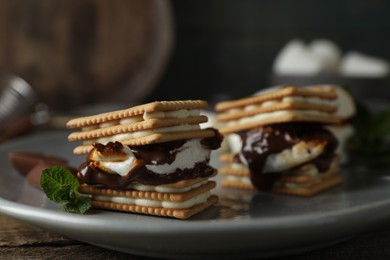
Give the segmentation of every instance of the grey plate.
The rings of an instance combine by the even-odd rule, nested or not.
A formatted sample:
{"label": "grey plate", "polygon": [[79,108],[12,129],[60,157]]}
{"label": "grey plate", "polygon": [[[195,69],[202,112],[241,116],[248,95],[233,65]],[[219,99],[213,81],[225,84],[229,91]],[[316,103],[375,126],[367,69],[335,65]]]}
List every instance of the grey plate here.
{"label": "grey plate", "polygon": [[219,204],[188,220],[178,220],[115,212],[92,210],[85,215],[78,215],[61,212],[57,206],[46,199],[41,191],[30,186],[12,167],[8,161],[7,156],[8,151],[40,151],[68,158],[74,165],[78,165],[82,159],[72,155],[73,144],[66,142],[66,132],[52,132],[32,136],[0,146],[1,161],[0,178],[0,212],[29,223],[70,237],[82,241],[110,249],[147,256],[178,258],[215,257],[241,258],[248,257],[265,257],[295,254],[336,243],[381,225],[390,220],[390,175],[388,171],[380,172],[370,172],[364,169],[345,169],[343,173],[345,181],[343,186],[329,191],[313,198],[299,198],[261,193],[235,192],[217,188],[216,192],[220,197]]}

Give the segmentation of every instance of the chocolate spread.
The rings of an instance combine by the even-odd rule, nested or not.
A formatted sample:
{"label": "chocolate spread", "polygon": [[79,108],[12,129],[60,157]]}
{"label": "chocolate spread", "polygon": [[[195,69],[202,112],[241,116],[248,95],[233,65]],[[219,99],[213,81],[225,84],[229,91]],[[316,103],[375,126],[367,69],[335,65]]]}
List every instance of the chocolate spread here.
{"label": "chocolate spread", "polygon": [[16,170],[21,174],[26,177],[27,182],[33,186],[37,188],[41,188],[40,183],[40,179],[42,171],[47,168],[53,166],[62,166],[68,169],[72,174],[76,175],[77,169],[69,165],[67,160],[63,158],[39,152],[31,152],[15,151],[8,154],[9,159]]}
{"label": "chocolate spread", "polygon": [[[187,179],[193,179],[199,177],[203,178],[215,174],[215,169],[208,164],[208,160],[203,162],[196,163],[194,167],[190,169],[176,169],[175,172],[167,174],[157,174],[147,169],[145,165],[149,164],[158,165],[167,163],[170,164],[175,160],[177,153],[186,141],[185,140],[139,146],[129,146],[134,155],[138,159],[136,165],[129,173],[124,176],[105,172],[98,168],[94,168],[88,161],[80,166],[78,177],[81,182],[91,185],[100,184],[113,189],[125,189],[130,183],[135,182],[147,185],[159,185],[171,183]],[[201,140],[201,144],[207,149],[215,149],[222,141],[221,135],[217,133],[214,137],[206,138]],[[105,145],[115,149],[122,150],[121,143],[117,142]],[[97,149],[104,149],[101,144],[96,144]]]}
{"label": "chocolate spread", "polygon": [[339,143],[332,133],[320,125],[312,123],[288,123],[280,124],[261,126],[245,131],[239,133],[243,143],[241,152],[247,163],[250,170],[252,183],[260,190],[266,190],[272,187],[276,180],[283,174],[287,173],[293,169],[281,172],[264,172],[263,169],[268,156],[279,153],[286,149],[289,149],[301,141],[321,141],[326,142],[325,151],[319,156],[311,161],[318,168],[319,172],[323,172],[329,169],[336,148]]}

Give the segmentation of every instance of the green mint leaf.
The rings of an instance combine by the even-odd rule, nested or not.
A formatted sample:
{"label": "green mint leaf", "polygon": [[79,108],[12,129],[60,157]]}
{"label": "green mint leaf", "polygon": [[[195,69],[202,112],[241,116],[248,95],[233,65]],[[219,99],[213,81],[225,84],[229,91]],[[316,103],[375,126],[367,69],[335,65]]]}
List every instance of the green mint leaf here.
{"label": "green mint leaf", "polygon": [[80,196],[76,204],[71,202],[64,205],[63,206],[63,210],[67,212],[74,213],[83,214],[91,208],[91,202],[90,198],[86,196],[82,196],[81,198]]}
{"label": "green mint leaf", "polygon": [[390,147],[389,143],[390,129],[390,110],[376,111],[371,111],[367,106],[362,103],[357,102],[357,114],[352,121],[355,131],[354,136],[349,141],[347,146],[352,160],[371,167],[382,167],[390,165]]}
{"label": "green mint leaf", "polygon": [[379,138],[383,138],[390,134],[390,111],[384,110],[386,111],[381,111],[375,114],[373,122],[374,124],[372,128],[374,129],[375,135]]}
{"label": "green mint leaf", "polygon": [[53,201],[62,205],[62,209],[67,212],[75,213],[79,213],[84,214],[91,206],[91,202],[89,197],[83,196],[78,193],[79,183],[76,177],[67,169],[61,166],[55,166],[47,168],[43,171],[41,175],[40,182],[44,192],[49,199]]}
{"label": "green mint leaf", "polygon": [[[76,197],[74,189],[71,185],[67,184],[63,184],[62,186],[59,186],[59,189],[54,191],[53,198],[52,200],[56,202],[61,204],[65,204],[69,201],[77,200],[76,199]],[[78,188],[78,185],[77,186]]]}

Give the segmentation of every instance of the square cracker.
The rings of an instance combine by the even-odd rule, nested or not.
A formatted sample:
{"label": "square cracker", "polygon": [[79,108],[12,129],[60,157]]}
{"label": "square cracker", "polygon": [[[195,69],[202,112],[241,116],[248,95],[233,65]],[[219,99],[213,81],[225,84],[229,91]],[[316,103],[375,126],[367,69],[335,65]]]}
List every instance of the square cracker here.
{"label": "square cracker", "polygon": [[246,182],[235,180],[234,181],[227,178],[225,178],[221,180],[221,186],[223,187],[236,189],[249,190],[256,190],[254,186],[251,184]]}
{"label": "square cracker", "polygon": [[224,122],[226,121],[239,119],[241,118],[253,116],[257,114],[262,114],[285,110],[293,111],[297,110],[322,112],[331,114],[337,111],[337,105],[315,104],[306,102],[298,101],[283,101],[274,104],[265,106],[266,107],[258,106],[254,105],[251,109],[237,109],[223,113],[221,113],[216,117],[218,121]]}
{"label": "square cracker", "polygon": [[[202,130],[189,131],[185,132],[169,133],[160,134],[162,133],[156,133],[149,135],[141,137],[133,138],[120,141],[122,144],[127,145],[136,146],[152,144],[161,143],[179,140],[213,137],[215,134],[214,130],[210,129],[200,129]],[[86,154],[90,152],[93,148],[92,144],[77,146],[73,151],[74,154]]]}
{"label": "square cracker", "polygon": [[140,131],[151,130],[160,128],[176,126],[181,125],[196,125],[202,123],[207,122],[208,118],[205,116],[194,116],[186,118],[180,119],[174,118],[154,119],[150,119],[139,122],[133,123],[126,125],[118,125],[86,131],[74,132],[69,135],[68,138],[69,141],[74,141],[95,139],[97,138],[111,136],[124,133],[134,133]]}
{"label": "square cracker", "polygon": [[126,109],[103,113],[96,115],[89,116],[77,118],[71,120],[67,122],[66,126],[70,129],[79,128],[99,124],[107,122],[144,114],[146,112],[153,112],[168,111],[186,109],[202,109],[207,108],[208,104],[206,101],[200,100],[184,100],[180,101],[157,101],[145,104],[140,105]]}
{"label": "square cracker", "polygon": [[285,110],[283,114],[279,114],[268,117],[249,118],[243,118],[238,120],[234,120],[230,121],[219,129],[222,134],[226,134],[238,132],[244,130],[253,128],[260,125],[264,125],[281,123],[294,122],[313,122],[327,124],[338,124],[342,122],[341,118],[337,116],[327,115],[319,115],[303,114],[295,111],[291,111]]}
{"label": "square cracker", "polygon": [[79,190],[80,193],[96,196],[97,195],[112,197],[125,197],[135,199],[143,199],[159,201],[179,202],[183,202],[188,200],[203,193],[215,188],[216,184],[214,181],[209,181],[204,184],[198,187],[182,193],[171,193],[152,191],[141,191],[128,189],[122,190],[118,190],[107,188],[97,187],[86,185],[80,185]]}
{"label": "square cracker", "polygon": [[[329,177],[324,179],[319,182],[306,187],[297,188],[275,187],[270,190],[270,192],[275,193],[286,195],[298,196],[303,197],[310,197],[328,189],[338,186],[342,183],[342,178],[338,175],[333,175]],[[252,185],[244,182],[238,181],[234,181],[227,179],[222,179],[221,184],[223,187],[239,189],[254,190],[256,188]]]}
{"label": "square cracker", "polygon": [[328,189],[338,186],[342,183],[342,179],[340,175],[336,175],[331,176],[331,177],[323,179],[319,182],[309,186],[308,187],[296,188],[293,189],[284,187],[276,187],[271,189],[271,192],[281,194],[287,195],[291,195],[305,197],[310,197]]}
{"label": "square cracker", "polygon": [[219,112],[235,108],[239,108],[247,106],[247,105],[259,103],[271,100],[280,99],[284,97],[291,96],[312,97],[316,97],[324,99],[333,100],[337,97],[335,88],[318,86],[308,88],[304,88],[293,86],[284,86],[284,87],[262,94],[252,96],[240,99],[229,101],[225,101],[218,103],[215,107],[216,111]]}
{"label": "square cracker", "polygon": [[[341,177],[337,175],[340,169],[338,165],[331,167],[328,171],[314,175],[303,172],[306,171],[310,171],[313,165],[309,163],[297,169],[295,173],[286,174],[278,179],[278,182],[282,183],[289,183],[301,185],[307,185],[295,188],[279,187],[275,187],[270,190],[270,192],[288,195],[300,196],[307,197],[312,196],[325,190],[338,185],[341,183]],[[240,178],[246,178],[250,179],[250,173],[242,170],[238,170],[227,167],[218,170],[224,176],[232,176],[239,177],[236,181],[228,178],[223,178],[220,184],[224,187],[240,189],[255,190],[256,188],[250,183],[242,181]],[[338,160],[336,156],[335,160]]]}
{"label": "square cracker", "polygon": [[218,201],[218,197],[215,195],[211,195],[205,203],[199,204],[187,209],[171,209],[167,208],[142,206],[117,203],[113,202],[99,201],[92,200],[92,207],[111,210],[144,214],[157,216],[178,218],[179,219],[186,219],[208,208],[214,204]]}
{"label": "square cracker", "polygon": [[218,169],[218,173],[222,175],[226,175],[228,176],[230,175],[240,177],[250,177],[250,173],[248,168],[246,167],[238,168],[234,168],[230,166],[226,166]]}

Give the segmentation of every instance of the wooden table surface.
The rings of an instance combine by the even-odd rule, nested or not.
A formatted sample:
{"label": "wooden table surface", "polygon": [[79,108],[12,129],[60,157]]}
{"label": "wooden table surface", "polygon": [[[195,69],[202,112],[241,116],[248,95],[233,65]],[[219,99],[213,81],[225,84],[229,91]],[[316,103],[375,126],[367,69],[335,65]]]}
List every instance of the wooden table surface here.
{"label": "wooden table surface", "polygon": [[[145,257],[130,255],[101,248],[67,238],[29,225],[0,214],[0,259],[98,259],[150,259]],[[374,230],[349,240],[326,248],[296,256],[277,258],[281,259],[353,259],[390,259],[390,224],[378,230]]]}

